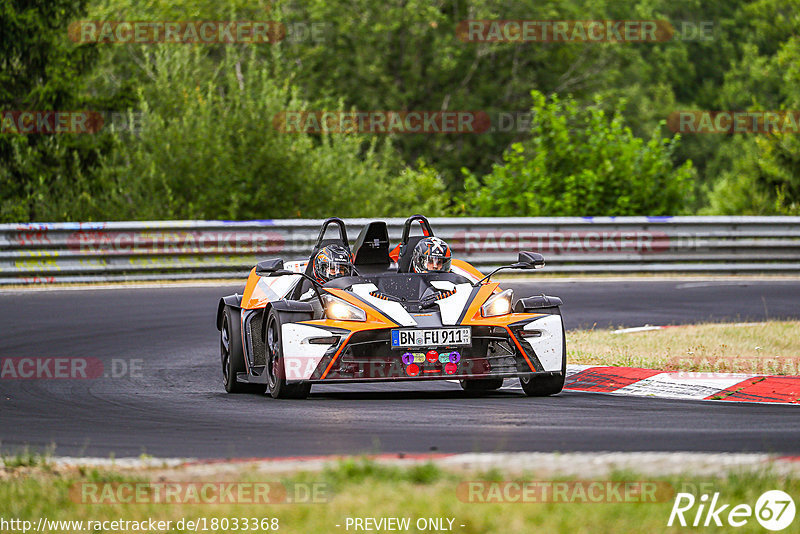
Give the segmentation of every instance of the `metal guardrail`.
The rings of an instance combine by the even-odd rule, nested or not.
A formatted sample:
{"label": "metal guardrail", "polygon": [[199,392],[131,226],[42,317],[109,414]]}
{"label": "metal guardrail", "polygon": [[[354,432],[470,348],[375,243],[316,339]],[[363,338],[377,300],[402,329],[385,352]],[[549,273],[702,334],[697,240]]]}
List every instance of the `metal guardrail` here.
{"label": "metal guardrail", "polygon": [[[559,217],[547,218],[431,218],[434,233],[449,242],[455,255],[485,269],[515,260],[518,250],[534,250],[546,255],[546,272],[571,273],[650,273],[657,272],[740,273],[767,272],[800,273],[800,217]],[[29,223],[0,225],[0,284],[234,278],[244,276],[257,261],[270,257],[282,257],[287,260],[307,258],[322,220],[295,220],[243,221],[173,221],[78,223]],[[387,219],[392,243],[399,242],[404,219]],[[361,227],[371,219],[347,219],[349,238],[354,239]]]}

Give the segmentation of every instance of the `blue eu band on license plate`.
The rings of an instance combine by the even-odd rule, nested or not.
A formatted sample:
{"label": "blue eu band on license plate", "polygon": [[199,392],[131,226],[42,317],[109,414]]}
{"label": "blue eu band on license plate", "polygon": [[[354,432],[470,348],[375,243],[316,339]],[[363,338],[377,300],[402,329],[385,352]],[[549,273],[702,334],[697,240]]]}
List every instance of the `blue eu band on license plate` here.
{"label": "blue eu band on license plate", "polygon": [[421,347],[444,346],[463,346],[471,344],[471,330],[467,327],[462,327],[458,328],[434,329],[395,329],[391,331],[391,341],[392,347]]}

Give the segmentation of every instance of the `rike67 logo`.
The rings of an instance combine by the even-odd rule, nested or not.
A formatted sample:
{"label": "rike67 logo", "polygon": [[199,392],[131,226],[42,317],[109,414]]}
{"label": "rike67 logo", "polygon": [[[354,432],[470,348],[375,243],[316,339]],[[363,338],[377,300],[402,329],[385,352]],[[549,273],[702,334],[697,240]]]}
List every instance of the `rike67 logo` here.
{"label": "rike67 logo", "polygon": [[718,527],[727,526],[738,528],[747,524],[754,518],[764,528],[771,531],[782,531],[792,524],[796,511],[795,504],[791,496],[781,490],[773,490],[763,493],[757,500],[754,507],[743,503],[734,505],[721,501],[719,492],[714,493],[710,498],[708,494],[702,494],[698,499],[691,493],[677,493],[668,521],[667,526]]}

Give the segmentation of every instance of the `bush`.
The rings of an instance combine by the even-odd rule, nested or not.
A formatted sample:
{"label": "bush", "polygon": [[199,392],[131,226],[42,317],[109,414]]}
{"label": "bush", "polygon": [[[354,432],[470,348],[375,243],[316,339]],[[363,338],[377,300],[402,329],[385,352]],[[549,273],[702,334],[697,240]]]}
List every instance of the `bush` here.
{"label": "bush", "polygon": [[272,75],[267,61],[257,58],[254,52],[230,47],[212,70],[202,48],[162,46],[150,59],[152,84],[142,89],[140,107],[144,117],[141,131],[133,135],[120,131],[113,154],[104,162],[103,177],[117,185],[111,193],[115,207],[112,217],[130,219],[237,219],[342,216],[402,215],[416,207],[418,191],[424,190],[429,207],[441,206],[441,185],[436,173],[420,162],[419,170],[407,169],[387,139],[349,134],[312,135],[279,132],[272,122],[277,113],[287,110],[300,111],[308,106],[288,84]]}
{"label": "bush", "polygon": [[515,143],[504,153],[502,165],[495,165],[490,173],[481,181],[464,168],[467,192],[462,207],[474,216],[526,216],[671,215],[684,213],[692,198],[694,172],[690,160],[675,169],[671,157],[679,138],[665,139],[655,134],[647,142],[634,136],[629,128],[625,126],[620,110],[609,119],[599,106],[581,109],[572,97],[562,101],[556,95],[548,98],[538,91],[533,91],[531,139],[523,143]]}

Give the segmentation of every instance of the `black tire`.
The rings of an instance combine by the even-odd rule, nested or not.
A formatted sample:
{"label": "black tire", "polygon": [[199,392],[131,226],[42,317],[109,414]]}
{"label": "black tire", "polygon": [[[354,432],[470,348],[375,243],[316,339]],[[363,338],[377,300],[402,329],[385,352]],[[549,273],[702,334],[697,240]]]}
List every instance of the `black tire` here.
{"label": "black tire", "polygon": [[268,315],[265,331],[266,369],[268,380],[267,390],[271,397],[278,399],[304,399],[308,397],[312,384],[306,382],[302,383],[287,384],[285,378],[285,371],[282,347],[282,325],[290,321],[289,314],[284,314],[275,310],[271,309]]}
{"label": "black tire", "polygon": [[[523,390],[527,396],[537,397],[554,395],[560,393],[563,389],[565,383],[566,373],[566,340],[564,327],[562,322],[562,349],[564,356],[562,360],[562,366],[561,373],[553,375],[527,376],[520,376],[520,383]],[[560,307],[549,307],[529,310],[534,313],[544,313],[556,315],[561,315]]]}
{"label": "black tire", "polygon": [[538,397],[555,395],[562,391],[565,383],[565,372],[554,375],[520,377],[520,383],[524,392],[528,396]]}
{"label": "black tire", "polygon": [[487,378],[485,379],[461,379],[459,382],[463,390],[468,393],[475,394],[483,393],[496,390],[502,387],[504,380],[503,378]]}
{"label": "black tire", "polygon": [[246,384],[239,383],[236,378],[237,373],[245,372],[244,356],[241,338],[240,310],[225,306],[220,331],[220,348],[224,387],[227,393],[241,393],[249,390]]}

